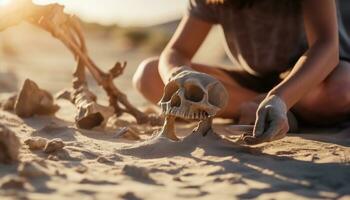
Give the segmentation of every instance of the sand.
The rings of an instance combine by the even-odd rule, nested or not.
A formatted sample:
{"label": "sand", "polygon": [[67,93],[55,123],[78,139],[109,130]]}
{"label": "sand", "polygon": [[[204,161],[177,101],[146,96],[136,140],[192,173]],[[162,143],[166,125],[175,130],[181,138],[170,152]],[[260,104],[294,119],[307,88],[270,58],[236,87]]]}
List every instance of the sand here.
{"label": "sand", "polygon": [[[140,154],[120,151],[121,148],[138,142],[115,138],[116,131],[80,130],[75,128],[73,123],[61,120],[55,117],[35,117],[27,119],[22,119],[11,113],[0,111],[0,122],[14,132],[20,139],[22,144],[18,163],[10,165],[2,165],[0,170],[1,184],[0,194],[2,198],[55,199],[173,199],[203,198],[208,199],[232,199],[236,198],[283,199],[337,198],[341,197],[345,199],[350,198],[350,172],[349,168],[350,156],[349,130],[337,133],[331,132],[315,134],[290,134],[283,140],[251,147],[243,146],[233,143],[227,143],[222,140],[209,136],[204,138],[188,136],[192,140],[178,143],[157,146],[153,151],[144,151]],[[48,140],[59,138],[63,140],[65,145],[63,149],[50,153],[46,153],[41,150],[31,150],[22,141],[33,137],[44,138]],[[3,187],[8,181],[15,179],[23,180],[23,184],[20,188],[16,187]],[[184,135],[192,130],[189,125],[179,124],[178,133]],[[227,126],[218,124],[214,127],[217,133],[227,134]],[[141,135],[145,139],[152,136],[146,135]],[[234,140],[238,135],[230,135]]]}
{"label": "sand", "polygon": [[[110,121],[108,129],[81,130],[76,128],[73,122],[75,109],[70,103],[61,100],[57,102],[61,108],[55,116],[39,116],[23,119],[10,112],[0,111],[0,124],[14,132],[21,141],[19,161],[9,165],[0,164],[0,199],[140,199],[248,199],[252,198],[267,199],[350,199],[350,127],[334,127],[330,129],[306,129],[297,134],[290,134],[282,140],[249,147],[240,145],[234,141],[240,136],[229,131],[227,123],[221,120],[216,121],[214,129],[216,133],[230,139],[230,143],[212,134],[205,138],[190,134],[182,143],[174,143],[163,141],[153,148],[135,152],[129,151],[121,151],[121,148],[149,139],[157,128],[145,126],[136,126],[128,116],[123,116],[121,120]],[[2,33],[7,42],[11,40],[12,54],[7,45],[3,54],[2,69],[12,70],[11,74],[15,73],[18,81],[13,78],[6,81],[6,92],[12,92],[26,78],[31,78],[44,88],[54,93],[65,87],[69,87],[74,61],[67,51],[45,33],[24,26]],[[141,107],[148,105],[131,86],[130,79],[138,62],[152,54],[137,50],[130,52],[114,47],[119,41],[114,44],[106,42],[109,37],[101,37],[100,33],[90,33],[87,39],[93,56],[104,68],[113,65],[116,57],[130,60],[130,66],[124,75],[115,82],[127,92],[132,103]],[[32,150],[23,142],[33,137],[41,138],[45,141],[55,141],[59,147],[46,152],[40,147]],[[179,123],[177,133],[183,137],[189,134],[194,125]],[[140,134],[141,140],[136,141],[133,137],[126,135],[128,139],[120,138],[120,134],[126,128]],[[92,85],[99,96],[103,94],[96,86]],[[31,30],[25,34],[21,31]],[[40,36],[41,40],[34,40]]]}

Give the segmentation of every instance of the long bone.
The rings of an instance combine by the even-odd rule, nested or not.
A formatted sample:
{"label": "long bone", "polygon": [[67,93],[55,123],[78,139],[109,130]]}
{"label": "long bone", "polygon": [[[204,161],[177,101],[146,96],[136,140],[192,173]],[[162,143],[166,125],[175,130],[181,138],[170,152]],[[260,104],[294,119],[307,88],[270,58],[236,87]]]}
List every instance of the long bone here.
{"label": "long bone", "polygon": [[[114,109],[117,116],[119,116],[123,113],[128,113],[135,117],[135,118],[139,124],[145,123],[149,123],[153,125],[160,125],[163,121],[158,117],[146,115],[130,104],[126,95],[119,90],[113,83],[113,79],[121,75],[127,63],[121,64],[119,62],[107,73],[100,70],[87,54],[84,40],[77,21],[73,18],[63,13],[63,6],[51,5],[49,14],[46,10],[45,15],[39,15],[28,20],[32,23],[35,24],[51,33],[56,38],[60,40],[79,60],[79,65],[74,73],[83,80],[83,76],[78,76],[79,75],[84,73],[84,66],[86,66],[96,81],[106,92],[109,98],[109,103]],[[77,36],[80,43],[80,48],[73,36],[73,32]],[[78,78],[78,82],[85,81]]]}

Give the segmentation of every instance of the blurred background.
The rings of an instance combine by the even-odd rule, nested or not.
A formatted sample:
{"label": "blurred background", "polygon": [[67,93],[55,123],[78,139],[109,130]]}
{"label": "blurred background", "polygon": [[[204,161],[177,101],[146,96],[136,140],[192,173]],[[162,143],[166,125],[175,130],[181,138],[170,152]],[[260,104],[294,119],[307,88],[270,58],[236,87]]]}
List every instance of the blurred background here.
{"label": "blurred background", "polygon": [[[176,28],[182,15],[186,12],[188,0],[66,0],[35,0],[34,3],[43,4],[56,2],[65,5],[67,13],[75,14],[81,19],[90,55],[100,68],[106,70],[113,66],[116,61],[128,61],[128,66],[124,74],[115,81],[117,86],[128,94],[130,101],[139,106],[143,106],[147,103],[136,91],[132,89],[131,78],[139,63],[144,59],[154,56],[158,56],[169,40]],[[25,78],[29,78],[35,81],[43,88],[55,93],[64,88],[70,88],[72,78],[71,74],[76,65],[72,55],[62,44],[48,33],[29,24],[23,23],[18,26],[10,28],[0,33],[0,92],[11,92],[20,86]],[[214,27],[205,43],[197,54],[195,60],[209,64],[226,66],[233,65],[225,55],[223,35],[219,27]],[[340,5],[346,26],[350,28],[350,0],[340,0]],[[92,89],[99,94],[100,100],[105,101],[103,93],[90,77],[89,82]],[[148,86],[152,88],[152,83]]]}

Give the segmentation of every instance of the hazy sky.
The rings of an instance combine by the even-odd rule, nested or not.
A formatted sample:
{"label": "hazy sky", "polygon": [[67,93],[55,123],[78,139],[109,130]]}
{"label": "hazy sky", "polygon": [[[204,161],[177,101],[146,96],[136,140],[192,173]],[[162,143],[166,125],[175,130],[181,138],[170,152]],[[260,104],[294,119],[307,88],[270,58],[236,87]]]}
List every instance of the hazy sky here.
{"label": "hazy sky", "polygon": [[178,18],[185,12],[188,0],[33,0],[38,3],[57,2],[66,6],[67,11],[78,15],[84,19],[84,20],[106,24],[118,23],[122,25],[141,25],[145,26],[164,22]]}

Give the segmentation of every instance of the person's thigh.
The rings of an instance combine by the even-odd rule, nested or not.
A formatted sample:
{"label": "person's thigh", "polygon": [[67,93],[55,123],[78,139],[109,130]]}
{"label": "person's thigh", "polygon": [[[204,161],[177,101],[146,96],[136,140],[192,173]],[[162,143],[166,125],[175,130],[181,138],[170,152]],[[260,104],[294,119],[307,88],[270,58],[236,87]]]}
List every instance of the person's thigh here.
{"label": "person's thigh", "polygon": [[350,62],[345,61],[341,61],[334,71],[327,77],[325,81],[311,91],[303,98],[293,107],[293,111],[302,119],[309,123],[316,124],[329,124],[338,122],[350,117]]}
{"label": "person's thigh", "polygon": [[[205,73],[211,75],[223,83],[229,94],[229,102],[227,106],[224,111],[220,115],[221,117],[230,118],[237,118],[239,113],[239,106],[245,102],[250,101],[256,97],[258,93],[254,91],[243,87],[237,82],[227,73],[221,69],[206,65],[196,63],[192,63],[191,66],[194,70]],[[151,102],[155,104],[162,98],[163,92],[164,84],[160,76],[158,69],[158,58],[153,58],[147,60],[140,64],[140,65],[134,76],[134,85],[143,95],[146,98]],[[237,74],[242,72],[236,71]]]}

